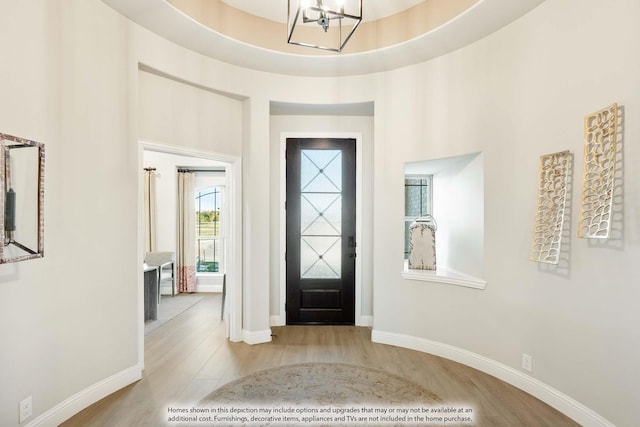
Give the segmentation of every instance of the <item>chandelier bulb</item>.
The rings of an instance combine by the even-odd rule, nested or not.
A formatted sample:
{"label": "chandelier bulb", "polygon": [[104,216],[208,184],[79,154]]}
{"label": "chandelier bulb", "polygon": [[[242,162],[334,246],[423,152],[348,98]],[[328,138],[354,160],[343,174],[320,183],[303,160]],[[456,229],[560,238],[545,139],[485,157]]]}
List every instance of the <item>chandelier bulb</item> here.
{"label": "chandelier bulb", "polygon": [[330,19],[325,12],[321,12],[321,15],[317,22],[323,29],[325,33],[327,32],[330,24]]}

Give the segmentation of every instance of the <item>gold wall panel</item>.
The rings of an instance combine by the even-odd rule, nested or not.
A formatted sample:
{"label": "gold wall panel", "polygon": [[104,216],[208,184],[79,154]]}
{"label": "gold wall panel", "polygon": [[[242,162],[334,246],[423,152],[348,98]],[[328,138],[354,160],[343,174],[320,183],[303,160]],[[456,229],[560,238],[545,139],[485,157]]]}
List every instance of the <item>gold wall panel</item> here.
{"label": "gold wall panel", "polygon": [[539,175],[538,200],[530,254],[529,259],[537,262],[555,264],[559,263],[567,194],[567,185],[572,164],[571,153],[566,151],[555,153],[540,156]]}
{"label": "gold wall panel", "polygon": [[616,103],[609,107],[585,117],[584,132],[584,167],[580,217],[578,227],[578,237],[585,238],[608,238],[611,226],[618,130],[618,107]]}

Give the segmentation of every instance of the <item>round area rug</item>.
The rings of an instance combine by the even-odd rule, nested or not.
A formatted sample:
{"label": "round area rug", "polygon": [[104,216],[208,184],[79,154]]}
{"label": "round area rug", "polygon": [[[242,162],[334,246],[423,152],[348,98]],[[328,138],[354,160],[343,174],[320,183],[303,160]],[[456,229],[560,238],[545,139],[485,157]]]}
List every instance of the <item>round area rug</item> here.
{"label": "round area rug", "polygon": [[410,405],[443,403],[441,397],[408,380],[381,370],[353,365],[336,363],[306,363],[279,367],[257,372],[226,384],[217,389],[204,398],[200,403],[205,404],[215,403],[220,405],[241,404],[268,404],[285,403],[291,405],[333,406],[358,404],[403,406]]}

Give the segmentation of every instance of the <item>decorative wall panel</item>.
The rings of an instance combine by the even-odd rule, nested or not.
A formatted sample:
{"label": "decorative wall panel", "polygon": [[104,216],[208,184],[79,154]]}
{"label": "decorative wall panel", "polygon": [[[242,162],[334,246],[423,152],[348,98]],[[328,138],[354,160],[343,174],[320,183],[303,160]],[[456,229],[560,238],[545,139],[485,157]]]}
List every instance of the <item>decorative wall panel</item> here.
{"label": "decorative wall panel", "polygon": [[568,190],[567,186],[572,164],[571,152],[566,151],[540,156],[538,200],[530,255],[529,260],[543,263],[558,264],[559,261],[567,195]]}
{"label": "decorative wall panel", "polygon": [[585,238],[608,238],[610,233],[615,175],[616,156],[618,132],[618,107],[616,103],[609,107],[590,115],[585,118],[584,133],[584,167],[580,217],[578,227],[578,237]]}
{"label": "decorative wall panel", "polygon": [[436,253],[435,234],[437,227],[435,220],[431,215],[428,214],[417,219],[410,227],[410,250],[408,260],[408,269],[429,270],[436,270]]}

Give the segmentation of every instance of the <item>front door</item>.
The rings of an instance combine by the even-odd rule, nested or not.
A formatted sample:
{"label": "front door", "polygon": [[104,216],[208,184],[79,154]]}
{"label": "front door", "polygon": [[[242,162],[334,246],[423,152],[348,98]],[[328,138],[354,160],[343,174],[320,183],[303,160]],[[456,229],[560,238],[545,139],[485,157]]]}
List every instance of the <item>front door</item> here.
{"label": "front door", "polygon": [[286,251],[287,283],[286,312],[287,324],[355,324],[355,288],[356,170],[355,139],[288,138],[286,149],[286,222],[287,246]]}

